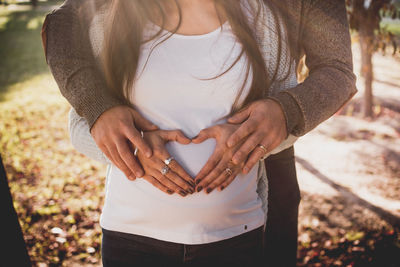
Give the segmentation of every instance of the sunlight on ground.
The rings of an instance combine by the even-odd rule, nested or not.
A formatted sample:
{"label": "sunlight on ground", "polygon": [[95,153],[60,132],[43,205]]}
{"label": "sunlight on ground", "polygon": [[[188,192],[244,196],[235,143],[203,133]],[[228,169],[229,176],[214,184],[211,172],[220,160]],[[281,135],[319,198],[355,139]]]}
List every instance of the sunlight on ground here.
{"label": "sunlight on ground", "polygon": [[[103,200],[105,166],[90,160],[75,151],[69,140],[67,125],[68,103],[62,96],[45,63],[40,37],[40,29],[46,12],[52,9],[56,1],[32,11],[29,5],[10,5],[7,10],[0,6],[0,127],[0,151],[5,162],[12,193],[32,260],[43,265],[86,266],[100,263],[100,228],[98,222]],[[400,237],[391,227],[390,223],[400,218],[400,112],[392,110],[400,107],[400,62],[377,54],[374,58],[375,76],[374,89],[377,119],[365,120],[360,115],[364,87],[360,78],[357,83],[359,91],[352,101],[340,112],[297,141],[295,145],[296,164],[302,196],[300,209],[299,240],[300,262],[304,264],[313,257],[327,257],[334,260],[341,255],[347,255],[352,260],[363,259],[363,255],[378,257],[376,253],[381,245],[387,253],[386,257],[393,257],[396,247],[400,248]],[[355,70],[358,74],[360,60],[356,44],[354,50]],[[334,265],[340,266],[341,262],[337,260]]]}

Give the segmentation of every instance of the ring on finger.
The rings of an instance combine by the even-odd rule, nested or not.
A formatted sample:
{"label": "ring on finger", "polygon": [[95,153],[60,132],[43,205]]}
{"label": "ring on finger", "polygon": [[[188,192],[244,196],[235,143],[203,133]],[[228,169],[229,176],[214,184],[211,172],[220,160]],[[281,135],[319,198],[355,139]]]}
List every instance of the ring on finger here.
{"label": "ring on finger", "polygon": [[164,160],[164,162],[167,166],[172,162],[170,161],[174,160],[174,156],[173,158],[172,156]]}
{"label": "ring on finger", "polygon": [[264,151],[264,153],[265,155],[268,151],[264,145],[260,144],[257,146]]}
{"label": "ring on finger", "polygon": [[226,168],[225,171],[227,175],[227,176],[231,176],[233,173],[232,169],[228,168]]}
{"label": "ring on finger", "polygon": [[170,168],[166,165],[164,165],[161,170],[161,174],[164,175],[165,175],[169,172]]}

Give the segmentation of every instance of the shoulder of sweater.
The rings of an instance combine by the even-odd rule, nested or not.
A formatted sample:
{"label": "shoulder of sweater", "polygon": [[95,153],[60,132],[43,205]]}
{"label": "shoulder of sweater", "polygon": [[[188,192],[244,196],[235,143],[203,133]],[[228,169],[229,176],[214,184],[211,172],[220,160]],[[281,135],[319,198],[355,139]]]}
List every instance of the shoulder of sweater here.
{"label": "shoulder of sweater", "polygon": [[80,22],[85,21],[90,21],[93,16],[97,14],[100,9],[106,4],[109,3],[109,0],[66,0],[58,7],[52,10],[50,14],[52,15],[65,14],[71,15],[75,17],[80,17]]}

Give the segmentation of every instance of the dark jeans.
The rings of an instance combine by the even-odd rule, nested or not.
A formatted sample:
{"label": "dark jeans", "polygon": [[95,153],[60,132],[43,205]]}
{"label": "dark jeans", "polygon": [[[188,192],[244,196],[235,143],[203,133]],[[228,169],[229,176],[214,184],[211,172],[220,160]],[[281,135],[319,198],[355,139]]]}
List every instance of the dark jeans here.
{"label": "dark jeans", "polygon": [[265,161],[268,179],[269,188],[268,207],[268,213],[267,224],[265,234],[265,252],[266,262],[268,262],[268,266],[280,267],[282,266],[287,267],[296,266],[297,251],[298,219],[298,209],[300,201],[300,192],[296,173],[294,151],[294,146],[291,147],[277,154],[269,156]]}
{"label": "dark jeans", "polygon": [[163,241],[143,236],[110,231],[103,229],[102,250],[103,267],[158,266],[186,266],[195,267],[199,266],[208,267],[217,266],[221,267],[225,266],[230,267],[239,266],[237,267],[266,266],[262,263],[263,227],[258,228],[241,235],[228,239],[216,242],[197,245],[188,245]]}

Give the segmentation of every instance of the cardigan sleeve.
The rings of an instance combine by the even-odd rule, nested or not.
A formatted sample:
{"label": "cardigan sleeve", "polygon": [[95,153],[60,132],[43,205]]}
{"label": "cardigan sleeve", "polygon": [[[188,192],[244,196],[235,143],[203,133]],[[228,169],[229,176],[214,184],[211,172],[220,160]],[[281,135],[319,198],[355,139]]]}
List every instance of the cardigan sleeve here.
{"label": "cardigan sleeve", "polygon": [[306,56],[306,64],[309,69],[309,75],[304,82],[294,87],[283,90],[273,96],[283,107],[286,118],[288,131],[295,136],[302,136],[333,115],[351,99],[358,92],[355,85],[356,77],[353,72],[353,67],[350,35],[345,4],[345,0],[333,0],[329,1],[323,0],[304,0],[303,25],[300,34],[300,47]]}
{"label": "cardigan sleeve", "polygon": [[108,109],[118,105],[122,105],[124,103],[113,95],[107,87],[103,76],[94,57],[89,38],[88,27],[89,16],[82,16],[82,5],[81,1],[67,0],[62,5],[51,12],[46,17],[42,29],[42,39],[47,62],[62,94],[75,109],[78,114],[86,119],[91,128],[99,116]]}
{"label": "cardigan sleeve", "polygon": [[79,152],[92,159],[104,164],[111,164],[111,162],[106,156],[100,149],[95,142],[89,131],[89,125],[86,120],[78,115],[74,108],[71,108],[69,112],[69,117],[68,126],[70,138],[72,144],[75,149]]}

